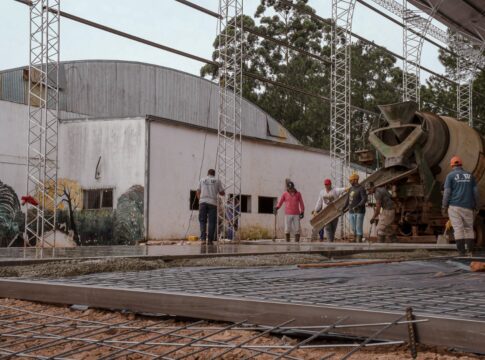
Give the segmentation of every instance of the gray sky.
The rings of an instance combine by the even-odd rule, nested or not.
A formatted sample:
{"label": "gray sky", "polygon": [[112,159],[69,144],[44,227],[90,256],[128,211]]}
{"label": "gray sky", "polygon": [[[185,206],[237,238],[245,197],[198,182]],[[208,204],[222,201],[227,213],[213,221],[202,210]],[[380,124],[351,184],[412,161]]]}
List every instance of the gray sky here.
{"label": "gray sky", "polygon": [[[172,0],[62,0],[62,10],[150,40],[207,58],[211,57],[213,40],[216,34],[216,19]],[[172,54],[103,32],[63,18],[61,25],[61,60],[100,59],[113,59],[139,61],[173,68],[198,75],[202,63]],[[0,70],[27,65],[28,59],[29,13],[28,7],[12,0],[0,0]],[[381,17],[357,3],[354,15],[353,31],[401,55],[402,52],[402,28]],[[422,64],[440,73],[444,70],[437,59],[437,50],[434,46],[425,44],[422,59]],[[319,15],[328,18],[331,13],[331,0],[310,0],[309,4],[314,7]],[[260,0],[244,0],[244,13],[253,15]],[[193,2],[217,12],[218,0],[192,0]]]}

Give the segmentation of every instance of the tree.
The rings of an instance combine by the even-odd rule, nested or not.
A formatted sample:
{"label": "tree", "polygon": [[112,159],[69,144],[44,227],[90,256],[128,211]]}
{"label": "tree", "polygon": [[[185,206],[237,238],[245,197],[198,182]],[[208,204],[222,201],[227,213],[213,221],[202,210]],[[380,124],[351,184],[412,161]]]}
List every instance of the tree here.
{"label": "tree", "polygon": [[[308,5],[308,0],[299,0],[291,7],[285,0],[261,0],[253,18],[244,16],[244,50],[243,73],[250,73],[303,90],[315,96],[310,96],[274,85],[260,82],[249,77],[244,77],[243,96],[259,106],[282,124],[304,145],[329,149],[330,102],[319,97],[330,98],[330,63],[317,58],[330,58],[329,25],[315,20],[308,14],[315,13],[314,9]],[[367,127],[377,119],[370,112],[378,112],[377,104],[388,103],[398,101],[401,86],[402,72],[395,65],[396,59],[378,48],[358,42],[352,45],[352,104],[368,111],[354,113],[354,118],[357,125],[353,132],[358,135],[363,133],[360,128]],[[201,75],[217,79],[217,66],[207,65],[201,69]],[[213,59],[219,63],[218,50],[219,38],[215,38]],[[281,43],[286,43],[301,50],[297,51],[285,47]],[[271,37],[279,42],[270,41]],[[253,34],[262,34],[262,38]],[[305,52],[313,54],[309,56]]]}

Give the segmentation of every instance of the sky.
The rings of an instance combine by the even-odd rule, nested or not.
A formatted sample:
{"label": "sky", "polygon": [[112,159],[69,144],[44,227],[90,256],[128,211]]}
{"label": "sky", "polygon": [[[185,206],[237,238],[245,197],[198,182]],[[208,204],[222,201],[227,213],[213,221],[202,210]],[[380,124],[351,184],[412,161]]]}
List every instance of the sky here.
{"label": "sky", "polygon": [[[61,10],[177,49],[210,59],[213,49],[212,44],[216,34],[217,20],[212,17],[172,0],[61,0]],[[136,61],[164,66],[198,75],[202,63],[109,34],[66,19],[61,19],[61,61],[89,59],[110,59]],[[28,7],[13,0],[0,0],[0,70],[28,65],[29,39],[29,16]],[[397,53],[402,55],[402,28],[357,3],[354,14],[353,31],[362,36]],[[439,62],[437,48],[425,42],[421,64],[439,73],[443,73],[443,68]],[[331,12],[331,0],[310,0],[308,4],[316,9],[318,15],[329,19]],[[219,0],[190,0],[217,13]],[[261,0],[244,0],[244,13],[252,16]],[[422,80],[427,77],[427,73],[422,73]]]}

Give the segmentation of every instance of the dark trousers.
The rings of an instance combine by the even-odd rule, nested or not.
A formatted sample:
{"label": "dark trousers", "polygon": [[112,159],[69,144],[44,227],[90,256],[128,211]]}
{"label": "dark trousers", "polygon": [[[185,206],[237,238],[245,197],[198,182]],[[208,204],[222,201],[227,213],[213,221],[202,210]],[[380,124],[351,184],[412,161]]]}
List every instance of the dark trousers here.
{"label": "dark trousers", "polygon": [[[199,207],[199,216],[200,230],[201,234],[200,238],[203,242],[207,238],[209,242],[215,241],[216,234],[217,218],[217,206],[205,203],[201,203]],[[208,235],[207,232],[207,223],[208,225]]]}

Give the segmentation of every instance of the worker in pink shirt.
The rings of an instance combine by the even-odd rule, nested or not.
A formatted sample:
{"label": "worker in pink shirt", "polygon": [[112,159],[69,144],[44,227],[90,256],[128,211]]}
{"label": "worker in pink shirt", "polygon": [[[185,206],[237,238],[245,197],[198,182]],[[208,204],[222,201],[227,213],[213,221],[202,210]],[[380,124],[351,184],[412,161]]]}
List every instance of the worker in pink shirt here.
{"label": "worker in pink shirt", "polygon": [[291,233],[295,233],[295,241],[298,242],[300,241],[300,233],[301,229],[300,225],[300,221],[304,216],[304,204],[301,193],[296,190],[294,183],[290,181],[287,184],[287,191],[284,192],[274,210],[276,216],[278,209],[285,203],[285,231],[286,241],[289,242]]}

